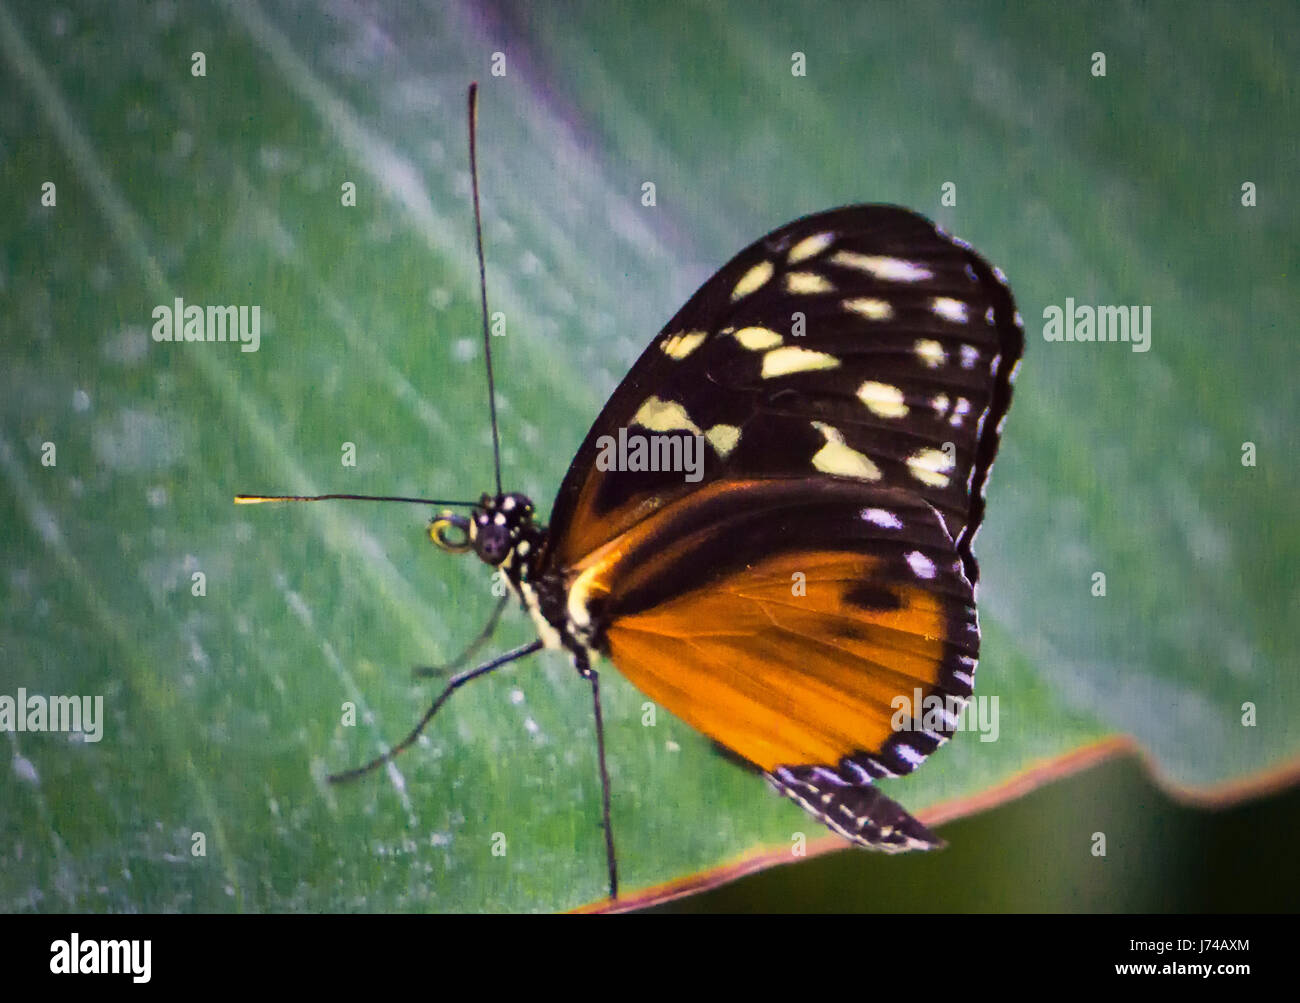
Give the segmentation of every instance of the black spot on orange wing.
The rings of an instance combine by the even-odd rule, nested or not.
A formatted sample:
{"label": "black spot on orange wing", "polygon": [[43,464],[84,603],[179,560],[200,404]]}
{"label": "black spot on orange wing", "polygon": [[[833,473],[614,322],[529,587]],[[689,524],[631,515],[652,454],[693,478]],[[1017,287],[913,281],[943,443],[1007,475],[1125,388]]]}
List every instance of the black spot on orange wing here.
{"label": "black spot on orange wing", "polygon": [[902,600],[897,593],[879,585],[865,582],[850,587],[844,594],[844,601],[849,604],[866,610],[881,611],[896,611],[902,607]]}

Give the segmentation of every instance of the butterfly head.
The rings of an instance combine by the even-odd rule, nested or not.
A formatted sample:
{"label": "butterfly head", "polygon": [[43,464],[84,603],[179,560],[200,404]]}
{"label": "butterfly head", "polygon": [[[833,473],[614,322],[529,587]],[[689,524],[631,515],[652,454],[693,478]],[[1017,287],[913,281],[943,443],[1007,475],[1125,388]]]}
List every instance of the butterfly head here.
{"label": "butterfly head", "polygon": [[501,565],[524,538],[531,535],[534,524],[534,505],[525,495],[513,492],[494,496],[485,494],[467,517],[446,512],[434,518],[429,525],[429,537],[439,548],[451,553],[463,553],[473,550],[482,561],[494,567]]}

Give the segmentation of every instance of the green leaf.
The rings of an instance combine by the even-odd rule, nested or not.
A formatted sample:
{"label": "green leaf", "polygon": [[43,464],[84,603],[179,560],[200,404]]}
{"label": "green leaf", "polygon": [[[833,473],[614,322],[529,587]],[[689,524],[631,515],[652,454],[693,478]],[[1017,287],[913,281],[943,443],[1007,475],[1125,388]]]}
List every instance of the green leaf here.
{"label": "green leaf", "polygon": [[[332,788],[324,775],[367,759],[407,732],[436,689],[408,669],[448,658],[474,635],[494,603],[486,568],[430,548],[420,508],[355,505],[235,508],[234,493],[340,491],[474,497],[491,482],[465,145],[464,87],[481,79],[480,152],[491,303],[508,325],[495,347],[508,484],[547,506],[589,421],[644,344],[698,284],[748,240],[798,215],[852,201],[897,201],[929,214],[1007,269],[1031,336],[979,546],[985,643],[978,693],[999,698],[998,741],[965,734],[890,793],[915,812],[975,797],[1111,734],[1133,734],[1171,785],[1231,785],[1294,761],[1300,748],[1297,651],[1293,345],[1297,222],[1275,130],[1298,116],[1290,76],[1300,35],[1293,5],[1185,16],[1171,3],[1122,16],[1107,5],[996,13],[947,5],[885,5],[852,15],[842,5],[555,10],[541,4],[488,15],[444,4],[378,15],[233,4],[210,10],[125,4],[65,12],[0,2],[0,184],[2,188],[0,503],[6,547],[0,616],[0,691],[103,696],[103,738],[10,732],[11,768],[0,773],[0,910],[559,910],[601,898],[605,879],[589,692],[564,659],[547,653],[467,687],[392,770]],[[616,834],[625,887],[644,888],[782,847],[816,825],[666,714],[643,727],[643,697],[604,670]],[[1066,301],[1152,306],[1152,349],[1043,341],[1043,309]],[[260,305],[261,345],[155,343],[152,310],[179,297],[188,303]],[[531,637],[519,615],[497,637],[501,650]],[[1107,52],[1108,76],[1089,74],[1091,51]],[[505,78],[488,74],[493,51],[507,54]],[[1240,205],[1244,181],[1258,185],[1259,206]],[[938,204],[943,182],[957,184],[957,206]],[[656,183],[657,207],[640,205],[642,182]],[[808,76],[791,76],[792,52],[806,53]],[[357,184],[356,208],[340,205],[345,181]],[[56,183],[57,205],[41,206],[43,182]],[[1256,444],[1257,466],[1242,466],[1242,443]]]}

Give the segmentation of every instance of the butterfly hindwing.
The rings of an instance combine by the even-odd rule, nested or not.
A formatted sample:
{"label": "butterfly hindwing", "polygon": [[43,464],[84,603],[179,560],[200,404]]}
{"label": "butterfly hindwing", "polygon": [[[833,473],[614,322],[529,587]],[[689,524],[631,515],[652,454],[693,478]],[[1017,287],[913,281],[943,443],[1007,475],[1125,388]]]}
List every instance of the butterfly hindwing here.
{"label": "butterfly hindwing", "polygon": [[[638,688],[691,725],[765,771],[810,766],[841,770],[864,781],[909,772],[954,731],[957,710],[971,694],[978,641],[973,592],[943,521],[927,502],[836,477],[718,482],[668,505],[576,569],[569,607],[600,628],[593,640]],[[936,711],[927,719],[912,712],[916,698]]]}

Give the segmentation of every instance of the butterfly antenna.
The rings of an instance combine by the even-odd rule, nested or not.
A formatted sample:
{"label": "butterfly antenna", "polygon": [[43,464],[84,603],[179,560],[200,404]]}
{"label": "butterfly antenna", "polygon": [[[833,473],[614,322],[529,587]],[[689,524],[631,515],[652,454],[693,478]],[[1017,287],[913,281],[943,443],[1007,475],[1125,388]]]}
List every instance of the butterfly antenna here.
{"label": "butterfly antenna", "polygon": [[502,494],[499,434],[494,384],[486,288],[485,262],[483,245],[476,146],[477,95],[477,82],[472,82],[469,88],[468,97],[469,125],[469,154],[481,299],[482,325],[488,387],[488,399],[492,434],[494,467],[497,496]]}
{"label": "butterfly antenna", "polygon": [[330,500],[358,500],[382,502],[397,502],[450,507],[473,507],[478,503],[466,501],[432,499],[401,496],[376,496],[353,494],[330,494],[313,496],[276,495],[272,496],[238,494],[234,496],[234,504],[255,504],[289,502],[310,502]]}

